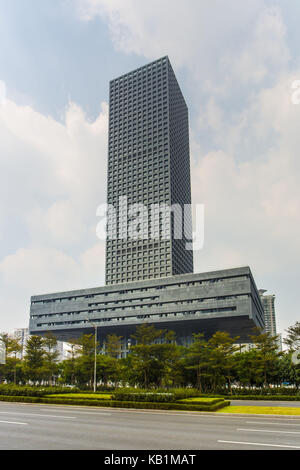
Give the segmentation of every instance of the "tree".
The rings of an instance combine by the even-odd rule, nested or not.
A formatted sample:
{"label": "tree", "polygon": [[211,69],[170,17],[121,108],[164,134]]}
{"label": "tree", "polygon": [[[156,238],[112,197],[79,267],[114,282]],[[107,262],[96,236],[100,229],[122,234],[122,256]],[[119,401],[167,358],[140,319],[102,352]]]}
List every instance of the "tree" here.
{"label": "tree", "polygon": [[[77,379],[80,384],[84,384],[88,383],[90,387],[92,387],[93,379],[94,368],[95,354],[95,338],[94,334],[84,334],[77,340],[79,356],[76,361],[76,371]],[[98,342],[96,344],[96,350],[99,346]]]}
{"label": "tree", "polygon": [[57,364],[59,353],[56,348],[57,346],[57,340],[52,332],[48,332],[43,339],[44,356],[43,361],[43,371],[45,375],[48,379],[48,384],[51,386],[53,382],[53,376],[55,372],[57,372],[58,366],[57,368]]}
{"label": "tree", "polygon": [[185,367],[189,370],[194,371],[196,375],[196,379],[195,383],[198,390],[202,393],[204,385],[204,376],[209,364],[209,353],[208,344],[204,337],[204,333],[193,333],[193,340],[191,344],[187,349],[185,360]]}
{"label": "tree", "polygon": [[222,385],[227,382],[231,392],[231,382],[234,375],[235,364],[236,364],[235,354],[239,347],[233,343],[237,342],[238,337],[233,338],[226,332],[217,331],[208,341],[204,339],[204,333],[193,334],[193,341],[187,349],[186,356],[186,368],[189,370],[194,370],[196,374],[196,386],[200,392],[211,390],[215,390],[218,385]]}
{"label": "tree", "polygon": [[43,346],[44,346],[42,337],[33,335],[28,338],[25,349],[24,367],[26,375],[28,379],[34,382],[41,382],[43,373],[43,364],[45,352]]}
{"label": "tree", "polygon": [[119,357],[121,353],[122,343],[122,336],[118,336],[115,334],[109,334],[111,335],[107,335],[105,342],[105,350],[106,354],[112,358],[117,358]]}
{"label": "tree", "polygon": [[8,366],[10,363],[13,370],[13,380],[14,384],[16,384],[17,376],[17,368],[21,361],[18,357],[18,356],[22,351],[22,345],[21,345],[19,340],[15,338],[11,338],[8,345],[7,350],[7,354],[9,356],[7,359]]}
{"label": "tree", "polygon": [[131,347],[130,356],[127,363],[129,368],[128,371],[128,379],[133,385],[137,383],[143,387],[156,386],[162,385],[164,381],[172,381],[172,368],[178,356],[177,351],[177,346],[175,342],[175,333],[164,330],[157,330],[153,325],[143,324],[136,328],[136,332],[132,337],[136,343]]}
{"label": "tree", "polygon": [[271,383],[274,372],[274,368],[275,364],[278,360],[284,354],[278,350],[278,336],[273,336],[269,333],[261,333],[259,329],[255,329],[255,335],[249,335],[253,344],[255,345],[255,358],[256,360],[253,366],[261,377],[264,387],[266,387]]}
{"label": "tree", "polygon": [[240,337],[231,338],[228,332],[217,331],[210,339],[208,343],[210,350],[210,366],[213,372],[213,390],[218,385],[222,385],[226,380],[231,394],[231,382],[234,375],[234,369],[236,365],[236,358],[235,353],[239,350],[239,346],[235,344]]}
{"label": "tree", "polygon": [[120,381],[121,372],[121,368],[120,359],[119,359],[102,354],[97,355],[97,377],[104,385],[108,385],[108,382],[111,382],[115,384]]}
{"label": "tree", "polygon": [[251,387],[257,385],[261,385],[262,382],[261,377],[261,371],[257,368],[258,358],[257,353],[254,348],[248,351],[244,351],[236,354],[235,358],[236,360],[236,377],[240,384],[244,386],[249,386]]}
{"label": "tree", "polygon": [[5,346],[5,364],[1,366],[1,375],[9,382],[13,381],[16,385],[17,376],[17,372],[18,366],[21,362],[19,358],[18,359],[18,354],[22,351],[22,347],[18,339],[14,338],[7,333],[0,333],[0,339]]}
{"label": "tree", "polygon": [[151,344],[156,340],[162,337],[163,333],[163,330],[158,330],[152,325],[150,325],[146,323],[145,323],[136,327],[136,332],[130,337],[137,343],[135,344],[143,345],[147,345]]}
{"label": "tree", "polygon": [[300,349],[300,322],[296,322],[295,324],[291,326],[286,330],[287,334],[287,336],[284,341],[290,351],[294,351]]}
{"label": "tree", "polygon": [[67,351],[68,359],[64,360],[61,364],[62,381],[69,384],[74,385],[76,381],[77,375],[77,360],[80,354],[81,347],[78,343],[78,339],[71,339],[67,342],[70,344],[70,350]]}

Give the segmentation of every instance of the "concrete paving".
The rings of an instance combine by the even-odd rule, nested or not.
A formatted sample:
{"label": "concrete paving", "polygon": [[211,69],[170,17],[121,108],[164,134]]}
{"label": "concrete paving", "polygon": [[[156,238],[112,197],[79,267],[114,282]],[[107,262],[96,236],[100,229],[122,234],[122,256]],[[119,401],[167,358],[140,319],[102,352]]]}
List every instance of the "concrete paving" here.
{"label": "concrete paving", "polygon": [[7,450],[109,450],[183,450],[238,449],[292,449],[300,449],[300,419],[286,416],[232,416],[200,414],[187,412],[163,411],[124,410],[105,408],[10,403],[0,402],[0,450]]}

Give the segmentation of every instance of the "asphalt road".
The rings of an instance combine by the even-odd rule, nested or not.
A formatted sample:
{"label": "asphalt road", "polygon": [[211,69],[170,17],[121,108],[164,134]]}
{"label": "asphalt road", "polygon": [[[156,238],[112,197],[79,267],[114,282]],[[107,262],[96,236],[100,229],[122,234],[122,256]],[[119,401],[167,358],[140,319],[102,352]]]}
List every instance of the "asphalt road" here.
{"label": "asphalt road", "polygon": [[19,404],[0,402],[0,450],[7,450],[121,450],[175,450],[246,449],[277,450],[300,449],[300,418],[272,416],[226,416],[218,414],[211,415],[181,412],[130,410],[50,405]]}

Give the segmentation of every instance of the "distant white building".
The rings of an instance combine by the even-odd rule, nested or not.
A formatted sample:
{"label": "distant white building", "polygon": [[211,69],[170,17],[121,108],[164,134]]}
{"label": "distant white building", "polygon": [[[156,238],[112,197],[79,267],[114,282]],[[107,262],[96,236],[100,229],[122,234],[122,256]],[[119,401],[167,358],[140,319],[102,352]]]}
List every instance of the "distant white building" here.
{"label": "distant white building", "polygon": [[[264,294],[268,291],[264,289],[259,290],[260,297],[264,310],[265,329],[264,331],[271,334],[273,336],[277,336],[278,351],[282,351],[282,334],[277,334],[276,322],[275,305],[275,294],[267,295]],[[256,345],[249,343],[251,344],[241,344],[242,350],[247,351],[251,350]]]}
{"label": "distant white building", "polygon": [[13,335],[15,339],[19,340],[20,344],[22,347],[22,349],[18,356],[21,359],[23,359],[25,354],[25,349],[27,341],[29,337],[29,329],[27,328],[20,328],[14,330],[14,334]]}
{"label": "distant white building", "polygon": [[[22,350],[18,356],[21,359],[23,359],[25,355],[26,349],[26,344],[29,337],[29,329],[27,328],[20,328],[14,330],[14,334],[13,335],[15,339],[18,339],[22,347]],[[62,361],[66,358],[66,354],[64,344],[62,341],[58,341],[57,344],[56,348],[55,348],[59,354],[58,358],[58,362]]]}
{"label": "distant white building", "polygon": [[268,332],[273,336],[277,335],[276,328],[275,304],[275,296],[274,294],[270,295],[263,295],[268,291],[264,289],[260,289],[259,292],[262,303],[263,304],[265,321],[265,331]]}
{"label": "distant white building", "polygon": [[283,350],[283,345],[282,347],[283,342],[282,338],[282,334],[281,333],[277,335],[278,337],[278,350],[281,351]]}
{"label": "distant white building", "polygon": [[0,364],[5,364],[6,362],[6,350],[5,345],[2,341],[1,339],[0,341]]}
{"label": "distant white building", "polygon": [[64,343],[60,341],[57,342],[56,350],[59,354],[57,361],[59,362],[63,361],[66,357],[65,349],[64,347]]}

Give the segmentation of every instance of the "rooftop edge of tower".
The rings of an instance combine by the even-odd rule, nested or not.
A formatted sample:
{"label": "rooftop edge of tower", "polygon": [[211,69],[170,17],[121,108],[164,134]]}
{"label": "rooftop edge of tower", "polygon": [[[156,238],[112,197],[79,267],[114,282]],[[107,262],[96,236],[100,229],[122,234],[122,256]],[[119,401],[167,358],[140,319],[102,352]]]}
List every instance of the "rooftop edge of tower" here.
{"label": "rooftop edge of tower", "polygon": [[152,66],[159,62],[166,60],[169,64],[170,66],[171,64],[168,56],[167,55],[162,57],[161,57],[149,63],[145,64],[145,65],[132,70],[129,72],[123,74],[109,81],[110,84],[121,79],[130,75],[137,72],[142,71],[142,70]]}

